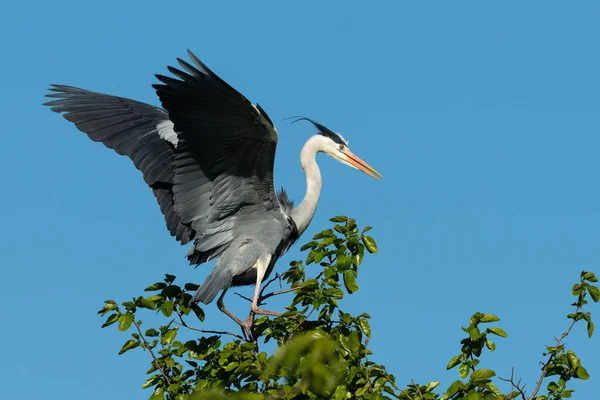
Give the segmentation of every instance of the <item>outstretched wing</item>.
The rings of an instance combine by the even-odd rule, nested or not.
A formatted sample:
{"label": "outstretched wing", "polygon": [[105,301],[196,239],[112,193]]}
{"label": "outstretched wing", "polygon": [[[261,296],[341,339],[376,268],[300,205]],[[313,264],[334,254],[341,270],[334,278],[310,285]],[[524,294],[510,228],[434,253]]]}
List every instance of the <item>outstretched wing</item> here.
{"label": "outstretched wing", "polygon": [[54,92],[45,96],[56,99],[46,103],[52,110],[63,115],[65,119],[74,123],[78,129],[87,134],[92,140],[100,142],[122,155],[127,155],[138,169],[142,171],[145,180],[152,189],[159,203],[161,210],[165,217],[167,228],[184,245],[192,239],[193,229],[181,223],[181,218],[176,212],[173,206],[174,169],[173,163],[177,138],[166,111],[156,107],[129,99],[93,92],[65,85],[53,85],[49,90]]}
{"label": "outstretched wing", "polygon": [[275,128],[266,113],[258,106],[254,105],[205,66],[195,55],[187,51],[194,65],[178,58],[181,70],[169,66],[169,71],[178,79],[157,75],[162,84],[153,85],[174,126],[178,139],[173,166],[174,171],[173,190],[174,209],[181,218],[183,224],[192,228],[196,237],[195,247],[189,256],[191,262],[200,263],[221,253],[250,221],[275,218],[281,222],[288,223],[280,205],[273,186],[273,174],[274,158],[278,136]]}

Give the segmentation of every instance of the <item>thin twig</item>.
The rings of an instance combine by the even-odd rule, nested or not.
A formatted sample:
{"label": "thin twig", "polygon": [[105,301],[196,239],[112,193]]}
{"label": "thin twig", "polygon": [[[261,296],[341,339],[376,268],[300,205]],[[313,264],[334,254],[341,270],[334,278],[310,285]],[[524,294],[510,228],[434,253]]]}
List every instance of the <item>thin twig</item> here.
{"label": "thin twig", "polygon": [[[260,294],[258,301],[260,305],[264,300],[265,300],[271,297],[296,291],[300,289],[306,284],[304,283],[296,287],[273,292],[269,293],[265,295]],[[320,272],[314,279],[318,280],[323,274],[323,272]]]}
{"label": "thin twig", "polygon": [[545,363],[539,362],[543,365],[542,372],[534,390],[532,394],[529,398],[529,400],[530,400],[534,399],[541,387],[543,380],[546,376],[546,373],[549,366],[553,360],[553,355],[550,355],[550,356],[547,362]]}
{"label": "thin twig", "polygon": [[317,309],[313,306],[311,310],[309,312],[304,318],[301,322],[300,320],[296,326],[295,330],[299,328],[307,321],[310,316],[310,315]]}
{"label": "thin twig", "polygon": [[252,299],[248,298],[249,297],[244,296],[241,294],[237,292],[234,292],[235,295],[237,295],[242,298],[250,302],[251,303],[252,303]]}
{"label": "thin twig", "polygon": [[186,325],[178,322],[175,322],[176,324],[184,327],[191,330],[203,333],[205,333],[223,335],[230,335],[240,339],[240,340],[249,341],[240,335],[231,332],[225,331],[221,331],[205,330],[189,326]]}
{"label": "thin twig", "polygon": [[514,380],[514,367],[512,367],[511,373],[511,377],[509,378],[505,378],[499,377],[500,380],[510,383],[513,389],[517,389],[517,390],[520,394],[523,400],[528,400],[524,391],[524,387],[521,387],[521,380],[518,381],[520,382],[515,383]]}
{"label": "thin twig", "polygon": [[[369,368],[365,367],[367,377],[367,381],[370,389],[373,390],[373,386],[371,380],[372,379],[369,373]],[[370,340],[370,339],[368,336],[365,340],[365,348],[366,350]],[[367,364],[369,363],[368,354],[369,353],[365,352],[365,364]]]}
{"label": "thin twig", "polygon": [[423,397],[423,395],[421,391],[420,390],[420,386],[415,383],[414,379],[411,379],[412,384],[414,385],[416,389],[419,396],[422,397]]}
{"label": "thin twig", "polygon": [[[264,292],[268,286],[276,280],[280,280],[281,276],[277,273],[276,273],[275,277],[268,281],[263,287],[259,293],[259,298],[261,298],[262,297]],[[280,282],[280,286],[281,288],[281,284]]]}
{"label": "thin twig", "polygon": [[[543,380],[546,376],[546,373],[549,366],[554,359],[554,355],[551,354],[547,362],[542,364],[543,366],[541,375],[532,394],[528,399],[531,400],[535,398],[541,387]],[[574,318],[572,322],[567,330],[558,338],[555,337],[556,343],[556,347],[558,348],[562,346],[562,340],[566,338],[570,333],[578,319]],[[578,305],[575,311],[575,315],[578,315],[582,307],[581,305]]]}
{"label": "thin twig", "polygon": [[[400,394],[402,394],[402,393],[406,395],[407,396],[409,400],[414,400],[414,398],[410,396],[407,389],[406,390],[402,390]],[[399,398],[399,396],[395,396],[398,398]]]}
{"label": "thin twig", "polygon": [[169,385],[171,384],[170,380],[167,375],[163,369],[159,364],[157,359],[152,349],[146,339],[142,333],[140,328],[136,321],[133,321],[133,323],[137,329],[137,330],[145,345],[145,346],[149,351],[153,359],[153,361],[155,365],[160,371],[167,384]]}
{"label": "thin twig", "polygon": [[308,311],[310,312],[308,313],[303,321],[303,322],[307,320],[316,309],[314,306],[313,306],[311,310],[312,311]]}
{"label": "thin twig", "polygon": [[215,334],[224,335],[230,335],[245,341],[249,341],[248,340],[240,335],[231,332],[225,331],[221,331],[205,330],[189,326],[183,319],[183,317],[179,310],[175,310],[181,322],[174,321],[176,324],[184,327],[191,330],[203,333]]}
{"label": "thin twig", "polygon": [[[574,326],[577,321],[577,319],[573,319],[573,321],[567,330],[568,331],[563,332],[563,333],[560,338],[557,339],[557,347],[561,345],[562,340],[566,338],[570,333]],[[580,306],[578,306],[575,312],[575,315],[579,314],[580,311],[582,307]]]}
{"label": "thin twig", "polygon": [[269,293],[263,296],[259,297],[259,304],[263,302],[262,301],[274,296],[288,293],[293,292],[301,288],[303,286],[301,285],[296,287],[295,287]]}

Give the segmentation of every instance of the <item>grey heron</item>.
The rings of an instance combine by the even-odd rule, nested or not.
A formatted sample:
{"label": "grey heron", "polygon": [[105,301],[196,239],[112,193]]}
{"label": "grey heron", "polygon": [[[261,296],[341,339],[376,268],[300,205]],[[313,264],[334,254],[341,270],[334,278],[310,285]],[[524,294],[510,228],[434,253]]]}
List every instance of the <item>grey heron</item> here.
{"label": "grey heron", "polygon": [[70,86],[53,84],[46,96],[55,99],[45,103],[92,139],[131,159],[156,197],[170,233],[183,245],[194,242],[186,256],[191,264],[198,265],[217,257],[214,268],[193,296],[191,303],[210,303],[222,291],[217,303],[219,308],[248,331],[248,320],[244,322],[233,315],[223,304],[223,298],[230,286],[255,285],[250,314],[281,315],[274,312],[260,309],[258,303],[260,285],[270,274],[276,262],[306,230],[316,211],[322,184],[320,170],[316,162],[316,154],[322,152],[377,179],[381,178],[380,174],[350,151],[346,140],[339,134],[308,118],[297,118],[312,123],[318,132],[306,142],[300,153],[301,166],[306,175],[306,195],[295,209],[284,190],[276,194],[273,181],[274,158],[279,135],[270,118],[258,104],[253,104],[213,72],[188,50],[192,64],[178,58],[179,68],[167,67],[174,77],[155,75],[161,83],[153,85],[164,109],[129,99],[94,92]]}

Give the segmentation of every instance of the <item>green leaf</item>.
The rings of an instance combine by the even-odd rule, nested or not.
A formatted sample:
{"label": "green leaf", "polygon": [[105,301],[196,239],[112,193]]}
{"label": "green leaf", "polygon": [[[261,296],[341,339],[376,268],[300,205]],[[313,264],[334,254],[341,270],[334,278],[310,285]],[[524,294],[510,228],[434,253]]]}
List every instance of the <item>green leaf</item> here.
{"label": "green leaf", "polygon": [[599,302],[600,300],[600,289],[597,287],[592,285],[588,285],[588,291],[594,302]]}
{"label": "green leaf", "polygon": [[174,275],[169,274],[165,274],[165,281],[170,284],[176,279],[176,276]]}
{"label": "green leaf", "polygon": [[315,254],[318,252],[315,250],[311,250],[307,256],[306,260],[305,261],[306,265],[309,265],[314,262]]}
{"label": "green leaf", "polygon": [[328,288],[330,289],[326,289],[324,293],[326,296],[333,297],[338,299],[342,299],[344,296],[343,292],[341,289],[337,288]]}
{"label": "green leaf", "polygon": [[357,390],[356,390],[354,394],[355,394],[356,398],[361,398],[365,392],[370,388],[367,385],[360,388]]}
{"label": "green leaf", "polygon": [[572,293],[574,296],[578,296],[582,291],[583,285],[579,283],[575,284],[574,284],[572,288]]}
{"label": "green leaf", "polygon": [[348,217],[344,216],[336,216],[332,218],[330,218],[330,222],[338,223],[340,222],[344,222],[348,221]]}
{"label": "green leaf", "polygon": [[452,384],[447,391],[445,395],[445,398],[449,398],[454,396],[459,390],[465,390],[466,386],[462,381],[458,380],[452,383]]}
{"label": "green leaf", "polygon": [[447,370],[454,368],[456,365],[460,364],[461,360],[461,355],[459,355],[452,357],[452,358],[447,365]]}
{"label": "green leaf", "polygon": [[356,266],[362,265],[361,264],[364,257],[364,245],[360,244],[356,245],[356,249],[353,253],[351,257],[352,263]]}
{"label": "green leaf", "polygon": [[576,355],[574,351],[570,350],[568,350],[567,353],[567,360],[569,367],[573,369],[577,368],[580,364],[580,362]]}
{"label": "green leaf", "polygon": [[232,362],[230,363],[223,369],[228,372],[233,370],[234,369],[238,367],[239,363],[240,362]]}
{"label": "green leaf", "polygon": [[202,308],[196,304],[196,305],[193,306],[192,309],[197,318],[202,322],[204,321],[205,317],[205,316],[204,312]]}
{"label": "green leaf", "polygon": [[130,328],[133,322],[134,318],[133,314],[129,313],[125,313],[127,314],[123,314],[118,318],[119,324],[118,329],[121,331],[125,331]]}
{"label": "green leaf", "polygon": [[318,245],[318,242],[314,241],[312,241],[310,242],[305,244],[299,249],[302,251],[304,251],[308,249],[312,249]]}
{"label": "green leaf", "polygon": [[164,390],[162,387],[157,387],[155,391],[151,397],[150,396],[149,400],[163,400],[165,399]]}
{"label": "green leaf", "polygon": [[495,328],[490,328],[486,329],[487,334],[488,333],[491,333],[497,335],[501,337],[507,337],[507,333],[502,329],[498,327],[493,327]]}
{"label": "green leaf", "polygon": [[483,317],[480,318],[480,322],[482,323],[486,323],[495,322],[500,320],[500,318],[494,315],[490,314],[484,314]]}
{"label": "green leaf", "polygon": [[97,313],[103,316],[110,311],[118,309],[118,305],[112,300],[106,300],[105,303],[106,303],[101,310],[100,309]]}
{"label": "green leaf", "polygon": [[495,351],[496,347],[494,342],[493,341],[488,339],[485,343],[487,348],[491,351]]}
{"label": "green leaf", "polygon": [[326,253],[327,252],[318,252],[314,254],[314,262],[316,263],[320,263],[323,258],[325,257]]}
{"label": "green leaf", "polygon": [[346,289],[350,294],[355,292],[358,291],[358,285],[354,276],[354,275],[353,271],[347,271],[343,274],[344,284],[346,288]]}
{"label": "green leaf", "polygon": [[349,338],[349,342],[350,348],[354,353],[358,353],[359,347],[360,349],[361,342],[359,338],[358,331],[354,330],[350,333]]}
{"label": "green leaf", "polygon": [[431,381],[433,382],[429,382],[426,386],[426,391],[429,392],[430,392],[438,386],[440,385],[440,382],[438,381]]}
{"label": "green leaf", "polygon": [[589,379],[590,376],[587,371],[583,366],[580,365],[576,368],[575,373],[576,377],[580,379],[585,380]]}
{"label": "green leaf", "polygon": [[192,283],[186,283],[184,286],[185,290],[188,291],[196,291],[200,286],[200,285]]}
{"label": "green leaf", "polygon": [[364,318],[359,318],[359,323],[363,332],[364,332],[366,336],[370,338],[371,336],[371,330],[369,322]]}
{"label": "green leaf", "polygon": [[477,340],[483,336],[478,327],[475,326],[470,329],[470,334],[469,332],[470,337],[473,341]]}
{"label": "green leaf", "polygon": [[120,355],[126,352],[139,346],[140,345],[140,341],[138,340],[130,339],[124,344],[118,354]]}
{"label": "green leaf", "polygon": [[333,231],[332,229],[328,229],[314,235],[313,238],[315,240],[322,239],[326,237],[330,237],[334,236]]}
{"label": "green leaf", "polygon": [[342,386],[338,386],[332,397],[333,400],[339,400],[346,399],[346,395],[348,392],[347,387],[344,385],[340,385]]}
{"label": "green leaf", "polygon": [[484,399],[483,395],[484,397],[483,393],[474,391],[470,391],[467,395],[466,399],[469,400],[482,400]]}
{"label": "green leaf", "polygon": [[145,389],[149,387],[153,386],[157,384],[159,380],[159,376],[157,375],[155,375],[151,377],[142,385],[142,389]]}
{"label": "green leaf", "polygon": [[173,329],[167,331],[162,337],[162,339],[165,344],[169,344],[173,341],[177,334],[177,328],[173,328]]}
{"label": "green leaf", "polygon": [[154,291],[161,290],[167,287],[167,284],[163,282],[157,282],[153,284],[144,289],[146,291]]}
{"label": "green leaf", "polygon": [[593,272],[587,272],[583,275],[583,279],[584,279],[590,282],[598,282],[598,279]]}
{"label": "green leaf", "polygon": [[322,248],[323,248],[332,244],[333,242],[334,244],[335,238],[333,237],[328,237],[323,239],[322,238],[321,244],[320,242]]}
{"label": "green leaf", "polygon": [[488,382],[486,385],[489,390],[493,392],[496,396],[500,397],[501,396],[501,392],[499,390],[492,382]]}
{"label": "green leaf", "polygon": [[468,376],[470,369],[470,368],[469,364],[465,363],[464,363],[460,365],[458,369],[460,377],[464,379],[465,378]]}
{"label": "green leaf", "polygon": [[475,371],[471,374],[471,379],[474,381],[479,381],[488,379],[496,375],[497,374],[493,371],[489,369],[482,368]]}
{"label": "green leaf", "polygon": [[111,314],[107,319],[105,323],[102,326],[102,328],[104,328],[113,324],[119,319],[119,315],[117,314]]}
{"label": "green leaf", "polygon": [[136,301],[136,305],[140,306],[139,307],[148,309],[152,310],[156,310],[157,307],[155,303],[145,298],[140,296]]}
{"label": "green leaf", "polygon": [[378,251],[377,245],[374,239],[370,236],[363,236],[362,239],[363,243],[368,251],[371,253],[377,253]]}
{"label": "green leaf", "polygon": [[161,310],[164,316],[169,317],[172,315],[173,311],[174,304],[173,300],[166,300],[161,307]]}
{"label": "green leaf", "polygon": [[159,332],[155,329],[153,328],[149,328],[151,329],[146,330],[145,335],[149,337],[155,337],[159,336]]}
{"label": "green leaf", "polygon": [[334,230],[342,234],[347,234],[345,233],[349,230],[348,229],[346,226],[342,225],[335,225],[334,228]]}
{"label": "green leaf", "polygon": [[337,256],[336,263],[337,270],[341,272],[346,271],[348,270],[351,264],[351,260],[349,257],[344,254]]}

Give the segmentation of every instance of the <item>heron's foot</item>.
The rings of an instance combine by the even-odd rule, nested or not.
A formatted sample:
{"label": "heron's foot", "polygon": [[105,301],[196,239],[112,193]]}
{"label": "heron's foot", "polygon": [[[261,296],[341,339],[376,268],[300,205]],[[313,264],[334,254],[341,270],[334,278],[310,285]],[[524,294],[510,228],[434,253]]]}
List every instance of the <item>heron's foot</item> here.
{"label": "heron's foot", "polygon": [[264,315],[278,317],[282,315],[283,315],[283,313],[266,310],[262,310],[257,307],[252,307],[249,315],[245,322],[244,321],[243,326],[245,326],[251,329],[253,325],[255,316],[258,315]]}

